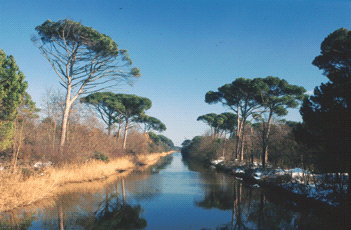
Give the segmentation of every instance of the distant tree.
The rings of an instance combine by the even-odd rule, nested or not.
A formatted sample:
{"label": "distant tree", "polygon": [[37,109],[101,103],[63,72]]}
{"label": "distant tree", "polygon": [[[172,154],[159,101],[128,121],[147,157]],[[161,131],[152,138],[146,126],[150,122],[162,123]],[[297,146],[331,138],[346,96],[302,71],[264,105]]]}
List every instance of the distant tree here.
{"label": "distant tree", "polygon": [[17,65],[13,56],[7,56],[2,49],[0,51],[0,149],[5,149],[11,146],[13,141],[14,127],[14,121],[18,115],[18,109],[22,102],[25,95],[25,90],[27,89],[28,85],[26,81],[24,81],[25,76],[19,69]]}
{"label": "distant tree", "polygon": [[262,79],[264,86],[261,90],[261,93],[257,100],[263,105],[267,112],[267,121],[263,123],[262,148],[262,165],[265,169],[265,164],[268,159],[268,145],[272,119],[274,115],[279,117],[284,116],[288,114],[288,108],[295,108],[299,105],[299,101],[301,101],[308,95],[305,95],[306,90],[302,87],[295,85],[291,85],[286,81],[284,79],[280,79],[276,77],[269,76]]}
{"label": "distant tree", "polygon": [[151,131],[157,131],[162,132],[166,130],[166,126],[158,119],[154,117],[143,114],[142,114],[134,120],[138,123],[144,124],[144,133],[147,133]]}
{"label": "distant tree", "polygon": [[73,103],[80,95],[92,93],[116,86],[123,81],[132,84],[132,77],[136,77],[140,76],[140,72],[138,68],[130,68],[132,61],[129,57],[127,50],[118,50],[117,44],[108,36],[97,31],[90,27],[87,27],[78,22],[66,19],[55,22],[48,20],[35,28],[39,36],[32,36],[32,40],[44,56],[49,62],[61,80],[60,84],[66,89],[66,95],[65,108],[62,120],[62,128],[60,146],[64,146],[66,137],[67,123],[70,109]]}
{"label": "distant tree", "polygon": [[220,129],[225,131],[226,133],[229,132],[230,136],[231,137],[232,137],[234,133],[237,126],[237,119],[238,119],[236,114],[229,112],[223,112],[225,113],[221,113],[220,116],[224,117],[224,121],[223,122],[220,126]]}
{"label": "distant tree", "polygon": [[[351,51],[351,31],[342,28],[333,32],[325,38],[321,45],[321,54],[316,57],[312,63],[320,69],[324,71],[323,73],[329,80],[329,82],[321,84],[321,86],[315,88],[314,93],[309,99],[305,99],[300,111],[303,118],[303,124],[297,127],[297,133],[302,135],[296,135],[298,140],[315,149],[316,157],[321,170],[329,172],[346,172],[351,176],[351,169],[350,165],[351,159],[350,149],[351,145]],[[351,204],[351,177],[349,178],[346,207],[350,210]]]}
{"label": "distant tree", "polygon": [[174,149],[174,143],[170,139],[163,135],[157,135],[151,131],[147,133],[149,137],[152,141],[152,143],[150,143],[151,152],[160,151],[167,151],[173,149]]}
{"label": "distant tree", "polygon": [[151,140],[156,144],[157,144],[161,141],[160,136],[159,138],[157,134],[156,136],[156,134],[152,132],[148,132],[148,134]]}
{"label": "distant tree", "polygon": [[198,148],[198,146],[197,146],[200,142],[203,137],[199,136],[195,136],[192,140],[187,140],[183,141],[182,146],[181,153],[183,158],[185,159],[192,158],[193,156],[193,150]]}
{"label": "distant tree", "polygon": [[168,147],[173,148],[174,146],[174,144],[171,139],[170,139],[163,135],[158,135],[158,138],[159,136],[161,142],[167,145]]}
{"label": "distant tree", "polygon": [[197,118],[197,121],[202,121],[206,123],[206,124],[210,126],[211,132],[211,136],[213,136],[215,132],[214,130],[215,124],[215,119],[217,116],[218,115],[214,113],[210,113],[208,114],[202,115]]}
{"label": "distant tree", "polygon": [[[237,114],[237,121],[236,136],[237,144],[235,153],[235,157],[239,156],[240,150],[240,145],[242,150],[243,150],[243,135],[247,119],[251,116],[256,116],[258,112],[258,109],[262,108],[262,104],[256,99],[260,95],[261,89],[265,86],[261,79],[253,79],[238,78],[230,84],[226,84],[218,88],[218,91],[215,92],[211,91],[207,92],[205,96],[205,102],[211,104],[217,103],[219,102],[233,111]],[[240,157],[243,161],[243,151],[241,152]]]}
{"label": "distant tree", "polygon": [[225,133],[229,132],[232,136],[236,127],[237,116],[235,114],[228,112],[227,112],[219,114],[211,113],[199,116],[196,121],[202,121],[209,125],[211,129],[211,136],[215,137],[219,137],[223,132]]}
{"label": "distant tree", "polygon": [[206,164],[210,163],[211,160],[216,159],[220,156],[224,155],[223,154],[223,139],[210,137],[211,136],[195,136],[189,143],[182,147],[181,152],[184,159],[194,159],[194,160],[202,162]]}
{"label": "distant tree", "polygon": [[187,139],[183,141],[181,145],[183,146],[181,147],[185,147],[191,144],[191,140]]}
{"label": "distant tree", "polygon": [[229,133],[229,137],[230,139],[233,135],[235,131],[237,123],[237,115],[233,113],[229,112],[225,112],[220,114],[221,117],[224,117],[224,120],[220,126],[220,131],[221,129],[223,133],[224,131],[224,138],[223,145],[222,156],[225,157],[226,147],[226,143],[227,141],[226,136],[227,138],[227,133]]}
{"label": "distant tree", "polygon": [[[122,106],[121,101],[120,101],[118,96],[115,94],[111,92],[96,92],[80,99],[81,103],[86,103],[94,107],[99,114],[104,123],[107,125],[108,134],[110,137],[112,126],[113,128],[113,124],[117,123],[121,126],[121,116],[122,116],[118,111],[120,106]],[[119,129],[120,131],[120,126]]]}
{"label": "distant tree", "polygon": [[224,121],[226,117],[214,113],[210,113],[198,117],[197,120],[198,121],[202,121],[206,123],[210,126],[211,130],[211,136],[216,137],[218,137],[220,130],[220,128]]}
{"label": "distant tree", "polygon": [[134,95],[126,94],[117,94],[116,93],[115,98],[121,104],[116,109],[121,118],[124,122],[125,128],[124,127],[124,132],[123,149],[125,149],[127,140],[128,130],[132,127],[131,124],[143,114],[145,113],[145,110],[147,110],[151,108],[152,104],[151,100],[147,98]]}
{"label": "distant tree", "polygon": [[299,123],[300,122],[292,121],[288,121],[284,119],[280,120],[287,125],[292,128],[295,128]]}

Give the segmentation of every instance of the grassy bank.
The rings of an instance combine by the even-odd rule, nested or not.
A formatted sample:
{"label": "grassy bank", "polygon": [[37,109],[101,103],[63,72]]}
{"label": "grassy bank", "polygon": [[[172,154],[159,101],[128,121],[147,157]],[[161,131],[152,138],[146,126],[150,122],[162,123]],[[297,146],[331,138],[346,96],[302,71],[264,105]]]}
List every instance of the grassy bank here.
{"label": "grassy bank", "polygon": [[41,199],[53,196],[61,190],[62,186],[72,183],[77,183],[103,179],[113,176],[114,178],[119,177],[124,177],[131,173],[134,169],[142,167],[145,168],[155,164],[159,159],[172,153],[173,152],[165,152],[146,155],[142,155],[135,157],[127,157],[129,156],[114,159],[108,162],[92,160],[83,164],[73,164],[65,165],[59,168],[49,168],[37,175],[24,178],[23,174],[5,175],[0,175],[1,179],[0,184],[0,212],[13,209],[17,207],[28,205]]}

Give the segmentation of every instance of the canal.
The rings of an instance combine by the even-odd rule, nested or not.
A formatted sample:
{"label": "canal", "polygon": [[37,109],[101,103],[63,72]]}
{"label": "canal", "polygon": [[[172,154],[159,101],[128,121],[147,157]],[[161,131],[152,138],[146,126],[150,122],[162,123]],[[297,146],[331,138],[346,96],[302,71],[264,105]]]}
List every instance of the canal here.
{"label": "canal", "polygon": [[1,214],[0,229],[102,229],[333,229],[333,217],[327,210],[321,210],[317,208],[298,206],[292,202],[270,192],[253,185],[246,184],[228,175],[216,172],[214,170],[205,168],[193,162],[184,162],[180,153],[175,153],[163,167],[152,169],[146,172],[136,172],[124,179],[115,180],[107,183],[93,182],[74,188],[68,187],[54,199],[48,199],[17,211]]}

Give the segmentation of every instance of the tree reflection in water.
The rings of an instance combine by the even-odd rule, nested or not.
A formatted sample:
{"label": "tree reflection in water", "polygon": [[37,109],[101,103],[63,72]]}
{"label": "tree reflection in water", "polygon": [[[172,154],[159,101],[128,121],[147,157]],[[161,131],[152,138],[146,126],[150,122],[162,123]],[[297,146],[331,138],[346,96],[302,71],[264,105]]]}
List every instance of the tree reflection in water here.
{"label": "tree reflection in water", "polygon": [[[191,216],[178,226],[190,226],[196,221],[201,221],[202,217],[198,212],[207,216],[202,226],[220,229],[338,229],[336,214],[332,212],[336,209],[323,210],[318,208],[295,206],[280,195],[271,191],[253,187],[229,176],[201,166],[197,164],[184,162],[188,165],[189,170],[199,172],[199,174],[191,172],[191,181],[186,181],[187,169],[177,174],[167,172],[163,175],[154,175],[138,174],[130,175],[126,181],[108,182],[95,182],[76,187],[63,187],[64,192],[58,195],[56,199],[51,199],[37,206],[32,206],[33,214],[26,207],[26,213],[19,211],[0,215],[0,229],[28,229],[31,224],[34,229],[140,229],[148,226],[156,230],[161,218],[163,218],[164,224],[178,224],[174,220],[179,221],[187,210],[195,216],[193,220]],[[183,175],[175,178],[190,185],[183,188],[191,190],[184,191],[185,196],[178,196],[166,189],[166,193],[163,193],[164,187],[171,183],[163,183],[175,175]],[[142,210],[141,205],[147,210],[158,208],[165,211],[166,217],[161,217],[159,210],[145,213],[148,222],[141,216]],[[176,211],[163,209],[168,206],[171,210],[177,203],[178,199],[186,205],[185,209],[176,206]],[[165,205],[171,199],[170,205]],[[174,217],[168,219],[166,215]],[[190,193],[196,191],[196,195]],[[193,205],[188,203],[194,201]],[[157,199],[158,195],[162,199]]]}
{"label": "tree reflection in water", "polygon": [[193,162],[185,162],[188,166],[190,170],[194,171],[201,172],[200,177],[203,182],[204,195],[202,199],[194,201],[196,206],[206,209],[232,210],[232,220],[229,222],[217,227],[217,229],[229,229],[233,230],[246,229],[336,229],[336,220],[330,217],[330,213],[326,212],[321,213],[318,208],[306,207],[299,207],[294,205],[290,202],[266,190],[262,189],[243,183],[239,180],[227,175],[213,171],[213,172]]}
{"label": "tree reflection in water", "polygon": [[112,194],[108,188],[105,189],[105,197],[99,205],[98,209],[94,213],[93,222],[90,217],[88,221],[84,220],[80,220],[77,224],[81,225],[85,229],[141,229],[147,227],[147,222],[144,218],[140,218],[140,214],[142,210],[140,205],[135,205],[133,206],[126,203],[125,188],[124,183],[124,179],[122,179],[122,204],[119,199],[118,182],[116,185],[116,192]]}
{"label": "tree reflection in water", "polygon": [[[98,192],[68,191],[59,195],[54,199],[47,203],[43,202],[40,209],[36,209],[33,205],[34,212],[22,212],[19,210],[13,212],[1,213],[0,218],[0,229],[28,229],[33,226],[36,229],[85,229],[89,230],[98,229],[141,229],[146,227],[147,223],[146,219],[140,217],[142,210],[141,205],[132,205],[128,204],[124,184],[124,180],[115,183],[106,185],[102,192]],[[35,218],[40,221],[35,223]]]}
{"label": "tree reflection in water", "polygon": [[160,194],[160,181],[158,180],[147,182],[146,178],[151,174],[158,173],[160,169],[170,164],[172,157],[168,157],[161,162],[159,167],[154,170],[150,169],[143,173],[139,174],[130,175],[126,181],[122,180],[107,184],[97,183],[97,185],[91,184],[85,184],[80,187],[78,185],[72,189],[63,187],[64,192],[60,193],[53,199],[44,200],[33,206],[21,209],[15,210],[12,212],[0,213],[0,229],[28,229],[34,226],[35,229],[127,229],[139,229],[144,228],[148,225],[146,219],[140,217],[142,210],[141,206],[128,204],[126,195],[132,196],[137,203],[144,200],[150,200]]}

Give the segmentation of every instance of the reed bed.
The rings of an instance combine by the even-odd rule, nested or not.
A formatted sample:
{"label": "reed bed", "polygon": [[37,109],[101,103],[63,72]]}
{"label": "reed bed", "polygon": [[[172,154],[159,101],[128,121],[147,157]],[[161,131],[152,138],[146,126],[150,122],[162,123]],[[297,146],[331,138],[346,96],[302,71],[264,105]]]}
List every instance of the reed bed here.
{"label": "reed bed", "polygon": [[154,154],[147,155],[143,155],[139,156],[138,160],[142,163],[143,163],[150,166],[150,165],[154,165],[161,157],[164,157],[174,152],[175,151],[170,151],[172,152],[166,152]]}
{"label": "reed bed", "polygon": [[173,152],[165,152],[146,155],[141,155],[133,158],[128,156],[114,159],[108,162],[94,160],[81,164],[73,164],[65,165],[59,168],[49,168],[37,175],[24,179],[20,173],[7,176],[7,175],[0,175],[0,212],[10,210],[19,207],[28,205],[36,201],[53,196],[57,193],[62,191],[62,187],[63,187],[71,183],[78,183],[92,181],[102,179],[106,179],[110,176],[115,175],[119,177],[125,177],[137,167],[148,167],[155,164],[160,158],[168,155]]}

